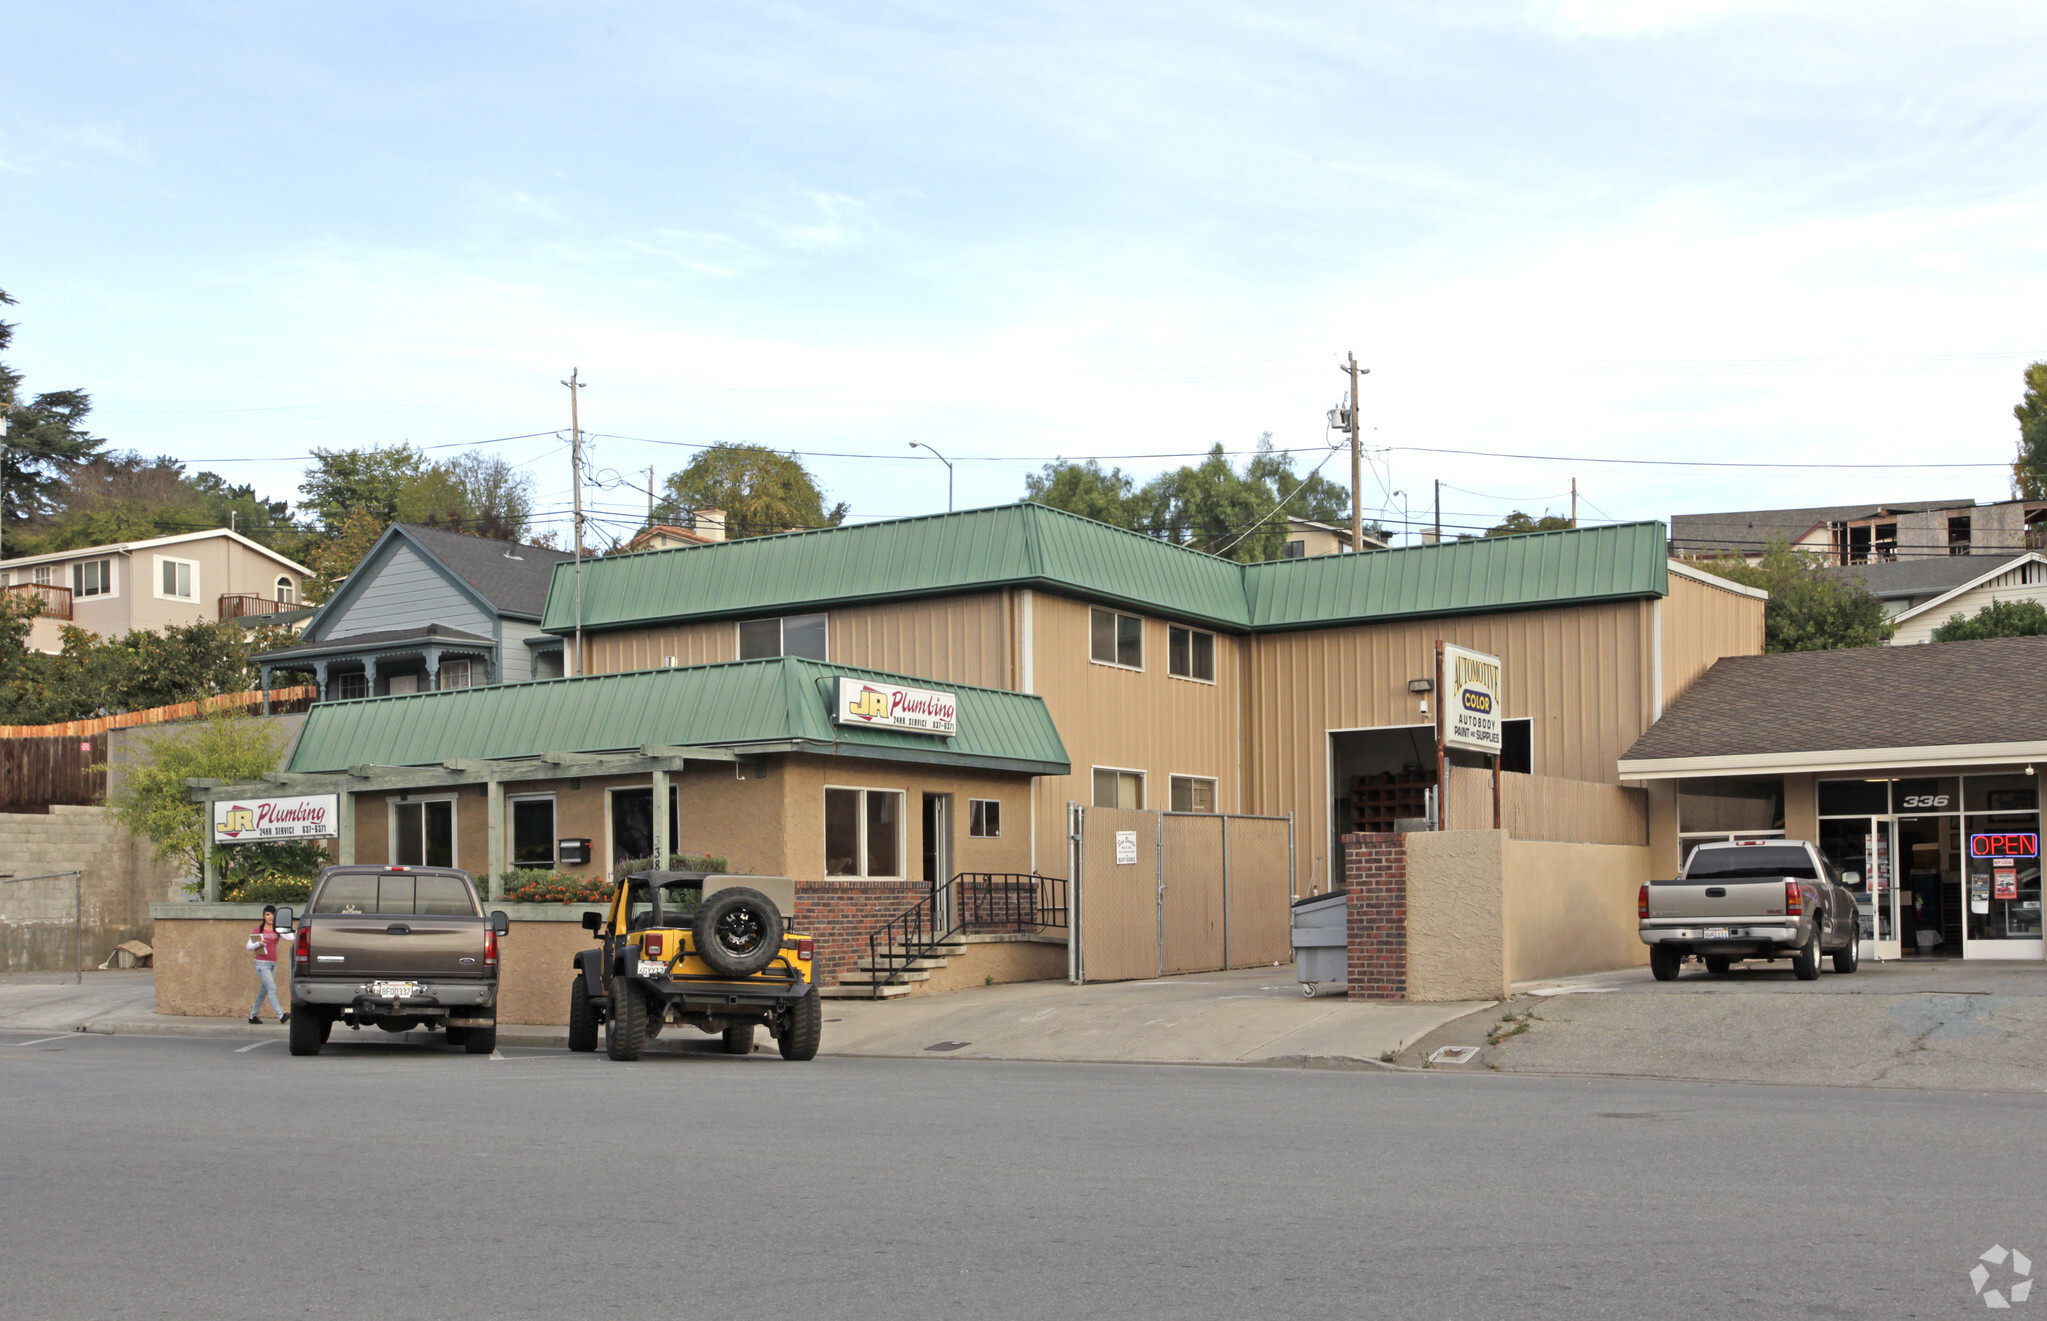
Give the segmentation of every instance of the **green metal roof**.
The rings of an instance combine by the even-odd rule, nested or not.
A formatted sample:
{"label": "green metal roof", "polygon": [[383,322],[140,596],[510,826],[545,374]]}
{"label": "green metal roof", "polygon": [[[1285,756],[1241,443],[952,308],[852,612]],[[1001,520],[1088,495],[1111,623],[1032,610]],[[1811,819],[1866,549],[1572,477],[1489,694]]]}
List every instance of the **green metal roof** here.
{"label": "green metal roof", "polygon": [[[1668,594],[1663,526],[1649,522],[1244,565],[1029,502],[1006,506],[585,560],[580,569],[581,618],[585,630],[617,629],[673,621],[801,612],[855,603],[938,596],[1010,586],[1042,588],[1239,632],[1293,629],[1416,615],[1441,615]],[[576,623],[577,569],[557,564],[542,627],[569,633]]]}
{"label": "green metal roof", "polygon": [[[1071,769],[1067,753],[1041,697],[947,684],[787,657],[764,660],[630,672],[317,704],[309,712],[287,769],[293,772],[335,771],[358,765],[427,766],[458,758],[494,759],[537,756],[546,752],[608,752],[650,745],[717,746],[798,745],[800,751],[1060,775]],[[841,676],[944,689],[958,695],[958,733],[949,739],[831,723],[832,680]]]}

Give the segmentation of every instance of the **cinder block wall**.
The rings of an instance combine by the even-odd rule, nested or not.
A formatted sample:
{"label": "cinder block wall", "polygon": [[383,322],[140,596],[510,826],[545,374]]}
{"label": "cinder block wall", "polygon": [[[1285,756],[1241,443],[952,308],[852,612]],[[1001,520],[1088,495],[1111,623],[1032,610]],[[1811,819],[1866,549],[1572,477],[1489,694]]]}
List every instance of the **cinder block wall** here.
{"label": "cinder block wall", "polygon": [[83,959],[87,967],[97,966],[122,941],[150,938],[149,904],[177,897],[180,881],[174,872],[151,861],[149,842],[136,838],[100,807],[57,806],[45,814],[0,814],[0,872],[25,877],[72,870],[84,871],[81,888],[69,880],[0,882],[0,969],[8,973],[71,970],[74,958],[74,897],[82,889]]}

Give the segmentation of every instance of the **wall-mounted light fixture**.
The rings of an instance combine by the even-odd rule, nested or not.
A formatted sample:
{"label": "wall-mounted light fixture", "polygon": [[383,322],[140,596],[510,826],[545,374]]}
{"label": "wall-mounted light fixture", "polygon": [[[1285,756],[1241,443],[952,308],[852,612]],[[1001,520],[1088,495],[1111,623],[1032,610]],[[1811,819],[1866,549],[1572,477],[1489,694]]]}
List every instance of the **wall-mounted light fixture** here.
{"label": "wall-mounted light fixture", "polygon": [[1424,694],[1433,691],[1434,683],[1433,678],[1420,678],[1411,680],[1408,685],[1408,689],[1411,693]]}

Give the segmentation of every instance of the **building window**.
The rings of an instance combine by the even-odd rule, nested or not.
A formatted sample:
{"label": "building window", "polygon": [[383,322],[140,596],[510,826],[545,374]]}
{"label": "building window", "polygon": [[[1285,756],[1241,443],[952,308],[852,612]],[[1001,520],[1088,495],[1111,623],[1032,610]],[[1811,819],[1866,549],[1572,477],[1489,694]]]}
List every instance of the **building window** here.
{"label": "building window", "polygon": [[1947,521],[1949,549],[1951,555],[1969,555],[1972,536],[1972,516],[1950,516]]}
{"label": "building window", "polygon": [[411,695],[421,691],[421,675],[416,672],[392,674],[387,681],[387,695]]}
{"label": "building window", "polygon": [[744,621],[739,624],[739,659],[744,660],[792,656],[828,661],[828,616],[818,613],[756,620]]}
{"label": "building window", "polygon": [[[654,858],[653,817],[652,812],[653,792],[650,786],[610,789],[611,863],[614,868],[624,862]],[[669,789],[668,820],[669,851],[671,855],[682,852],[679,842],[679,786],[671,782]],[[667,859],[654,859],[655,868],[666,868]]]}
{"label": "building window", "polygon": [[1173,626],[1169,630],[1169,675],[1212,683],[1215,679],[1215,635],[1202,631]]}
{"label": "building window", "polygon": [[1142,809],[1144,805],[1144,775],[1140,772],[1098,767],[1093,770],[1093,805],[1099,807],[1133,809]]}
{"label": "building window", "polygon": [[1143,668],[1143,622],[1139,617],[1097,608],[1091,610],[1090,629],[1091,659],[1097,663],[1135,669]]}
{"label": "building window", "polygon": [[1304,558],[1306,554],[1305,549],[1305,540],[1291,540],[1283,544],[1282,559],[1289,559]]}
{"label": "building window", "polygon": [[1532,774],[1532,720],[1528,718],[1506,719],[1501,722],[1502,744],[1498,768],[1504,772]]}
{"label": "building window", "polygon": [[462,688],[466,688],[472,685],[472,672],[473,662],[468,659],[443,660],[438,669],[439,687],[444,690]]}
{"label": "building window", "polygon": [[455,842],[456,802],[452,799],[390,801],[391,839],[391,861],[402,866],[452,867],[456,865]]}
{"label": "building window", "polygon": [[1171,811],[1178,813],[1200,813],[1213,814],[1216,810],[1216,798],[1217,780],[1206,778],[1174,775],[1170,779],[1169,784]]}
{"label": "building window", "polygon": [[368,696],[367,677],[363,671],[339,674],[335,679],[336,697],[342,700],[362,698]]}
{"label": "building window", "polygon": [[553,794],[509,798],[508,803],[511,839],[510,865],[514,867],[552,869],[556,864],[556,800]]}
{"label": "building window", "polygon": [[53,573],[52,566],[46,565],[38,565],[33,568],[33,583],[46,585],[53,583]]}
{"label": "building window", "polygon": [[827,875],[894,879],[902,876],[902,791],[827,787],[825,791],[825,862]]}
{"label": "building window", "polygon": [[279,576],[275,581],[274,587],[275,595],[275,601],[280,604],[294,604],[296,600],[296,588],[292,579],[287,576]]}
{"label": "building window", "polygon": [[199,566],[197,562],[163,557],[157,557],[159,574],[158,597],[166,599],[195,600],[199,589]]}
{"label": "building window", "polygon": [[998,838],[1001,834],[1001,803],[996,800],[969,799],[969,836],[975,838]]}
{"label": "building window", "polygon": [[533,677],[537,680],[558,679],[564,676],[564,653],[560,650],[549,650],[536,653],[533,657]]}
{"label": "building window", "polygon": [[72,565],[73,591],[75,596],[81,597],[105,595],[112,593],[111,559],[101,559]]}

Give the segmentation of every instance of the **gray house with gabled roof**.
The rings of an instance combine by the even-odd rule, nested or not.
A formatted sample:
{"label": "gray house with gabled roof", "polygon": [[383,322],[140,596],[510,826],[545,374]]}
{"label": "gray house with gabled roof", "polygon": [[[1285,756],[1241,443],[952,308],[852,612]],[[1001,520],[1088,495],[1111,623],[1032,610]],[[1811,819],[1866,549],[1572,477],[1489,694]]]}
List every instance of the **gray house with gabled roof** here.
{"label": "gray house with gabled roof", "polygon": [[393,524],[307,625],[295,645],[257,656],[266,694],[276,672],[310,675],[320,701],[423,692],[561,676],[562,640],[539,629],[554,565],[574,557],[569,552],[463,534],[412,524]]}

